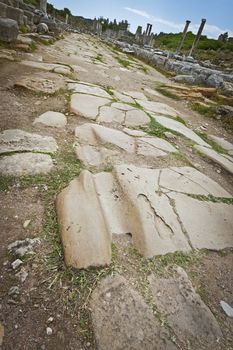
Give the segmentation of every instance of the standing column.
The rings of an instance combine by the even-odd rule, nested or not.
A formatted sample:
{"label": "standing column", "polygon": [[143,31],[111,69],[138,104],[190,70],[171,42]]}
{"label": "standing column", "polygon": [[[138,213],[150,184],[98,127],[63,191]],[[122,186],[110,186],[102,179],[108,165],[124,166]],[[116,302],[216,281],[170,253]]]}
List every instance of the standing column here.
{"label": "standing column", "polygon": [[69,16],[67,13],[66,16],[65,23],[68,24]]}
{"label": "standing column", "polygon": [[145,35],[146,34],[147,37],[149,30],[149,28],[150,24],[148,22],[147,26],[146,31]]}
{"label": "standing column", "polygon": [[189,53],[189,56],[191,56],[195,48],[196,48],[200,38],[206,22],[206,19],[202,19],[202,21],[199,28],[198,32],[195,38],[191,49]]}
{"label": "standing column", "polygon": [[47,13],[47,0],[40,0],[40,10],[45,13]]}
{"label": "standing column", "polygon": [[186,38],[186,33],[187,35],[188,28],[191,22],[190,20],[186,20],[186,24],[184,29],[183,32],[182,37],[178,46],[177,50],[177,54],[179,54],[183,46],[185,38]]}
{"label": "standing column", "polygon": [[149,23],[148,36],[150,36],[151,35],[152,27],[151,23],[150,25]]}

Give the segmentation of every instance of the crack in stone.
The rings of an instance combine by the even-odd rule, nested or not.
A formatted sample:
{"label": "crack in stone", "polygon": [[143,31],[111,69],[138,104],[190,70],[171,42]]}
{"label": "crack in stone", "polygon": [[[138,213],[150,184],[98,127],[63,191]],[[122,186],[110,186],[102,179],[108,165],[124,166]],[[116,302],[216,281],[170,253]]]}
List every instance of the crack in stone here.
{"label": "crack in stone", "polygon": [[160,232],[159,225],[161,223],[169,230],[170,234],[170,236],[174,236],[174,232],[170,225],[166,223],[165,219],[160,215],[158,214],[156,210],[151,203],[149,199],[146,194],[141,193],[139,195],[138,193],[137,199],[141,198],[140,197],[144,199],[146,203],[148,203],[151,210],[153,214],[154,218],[154,222],[156,230],[158,234],[161,239],[164,239],[163,234]]}

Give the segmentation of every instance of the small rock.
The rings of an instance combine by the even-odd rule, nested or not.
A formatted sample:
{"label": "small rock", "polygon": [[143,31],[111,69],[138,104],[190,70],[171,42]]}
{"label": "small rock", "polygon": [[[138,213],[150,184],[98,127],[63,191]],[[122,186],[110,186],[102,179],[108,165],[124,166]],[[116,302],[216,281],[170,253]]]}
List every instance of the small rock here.
{"label": "small rock", "polygon": [[13,263],[12,261],[11,267],[12,265],[13,270],[16,270],[19,266],[23,264],[23,261],[19,259],[16,259]]}
{"label": "small rock", "polygon": [[18,295],[19,295],[20,291],[18,286],[15,286],[11,287],[8,293],[9,296]]}
{"label": "small rock", "polygon": [[28,273],[25,269],[21,269],[21,271],[19,271],[16,275],[17,279],[18,277],[22,284],[23,283],[24,283],[27,277],[28,277]]}
{"label": "small rock", "polygon": [[225,302],[221,300],[220,303],[221,306],[224,311],[227,315],[227,316],[232,317],[233,317],[233,309],[230,305]]}
{"label": "small rock", "polygon": [[54,319],[53,317],[49,317],[49,320],[48,318],[47,323],[52,323]]}
{"label": "small rock", "polygon": [[31,221],[30,219],[28,220],[26,220],[23,225],[23,228],[26,229],[29,225]]}
{"label": "small rock", "polygon": [[219,175],[221,172],[221,170],[218,169],[217,172]]}
{"label": "small rock", "polygon": [[52,335],[53,331],[52,328],[48,327],[46,329],[46,333],[48,336]]}
{"label": "small rock", "polygon": [[35,245],[40,243],[40,240],[37,238],[32,239],[28,238],[24,239],[26,240],[18,240],[8,245],[8,248],[9,252],[16,256],[21,257],[25,256],[27,254],[32,254],[33,252],[33,248]]}

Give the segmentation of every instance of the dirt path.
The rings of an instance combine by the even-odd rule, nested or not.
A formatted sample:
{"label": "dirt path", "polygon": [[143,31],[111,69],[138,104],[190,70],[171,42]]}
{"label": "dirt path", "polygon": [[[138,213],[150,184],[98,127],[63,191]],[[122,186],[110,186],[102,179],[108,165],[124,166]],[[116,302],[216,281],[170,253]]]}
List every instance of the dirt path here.
{"label": "dirt path", "polygon": [[[70,34],[50,46],[41,46],[32,54],[21,54],[20,60],[9,62],[5,60],[0,62],[0,130],[16,129],[46,137],[44,142],[24,134],[20,141],[0,139],[1,160],[5,157],[6,169],[10,170],[9,159],[15,156],[26,157],[30,154],[32,163],[36,154],[52,162],[52,170],[47,173],[35,172],[43,165],[36,163],[29,174],[25,165],[20,177],[14,172],[7,175],[2,170],[0,199],[1,215],[1,232],[0,263],[1,269],[0,304],[0,346],[3,350],[66,349],[157,349],[154,342],[163,340],[158,349],[233,349],[233,335],[232,319],[226,315],[220,305],[221,299],[233,306],[233,289],[232,266],[233,261],[232,212],[233,181],[232,172],[222,165],[202,155],[194,146],[206,142],[194,132],[201,126],[205,126],[205,134],[222,137],[233,144],[233,137],[218,120],[208,119],[191,110],[185,101],[174,101],[158,93],[155,88],[162,83],[169,83],[169,79],[153,68],[108,46],[97,38],[84,34]],[[62,113],[67,120],[66,126],[56,127],[34,123],[35,119],[47,111]],[[8,244],[28,238],[40,238],[29,251],[21,256],[17,251],[9,252]],[[165,307],[155,298],[159,293],[170,300],[165,292],[168,281],[177,295],[175,311]],[[163,121],[185,126],[184,133],[161,126]],[[192,307],[176,285],[179,280],[193,301]],[[62,191],[75,177],[77,182],[67,193]],[[22,172],[20,160],[16,158],[13,170]],[[221,148],[224,163],[228,155],[229,168],[233,159]],[[49,142],[55,142],[57,151],[47,150]],[[58,64],[61,74],[47,64]],[[161,291],[155,293],[157,280],[161,282]],[[53,93],[46,93],[42,89],[54,87]],[[20,266],[13,268],[17,259],[21,260]],[[186,273],[173,268],[177,265],[183,268]],[[68,238],[63,232],[71,228]],[[179,318],[183,320],[183,326],[176,322]],[[169,318],[172,313],[176,314],[176,319]],[[73,229],[74,223],[82,227]],[[155,238],[158,226],[159,238]],[[76,247],[76,235],[80,240]],[[154,215],[153,225],[149,222]]]}

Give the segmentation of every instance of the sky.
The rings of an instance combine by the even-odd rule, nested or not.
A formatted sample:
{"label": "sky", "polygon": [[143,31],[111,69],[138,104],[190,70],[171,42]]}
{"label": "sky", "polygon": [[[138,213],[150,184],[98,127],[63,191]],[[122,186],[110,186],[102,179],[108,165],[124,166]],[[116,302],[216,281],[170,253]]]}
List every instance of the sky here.
{"label": "sky", "polygon": [[155,33],[166,32],[166,33],[183,31],[184,25],[186,20],[191,20],[190,30],[196,33],[202,18],[206,18],[207,22],[203,34],[211,38],[216,38],[222,33],[227,31],[233,38],[233,0],[50,0],[49,2],[53,4],[56,8],[62,9],[66,7],[70,9],[73,15],[84,16],[82,17],[91,18],[103,16],[112,20],[115,18],[118,20],[127,19],[130,24],[130,31],[134,33],[140,24],[145,29],[147,23],[151,23],[153,27],[152,31]]}

